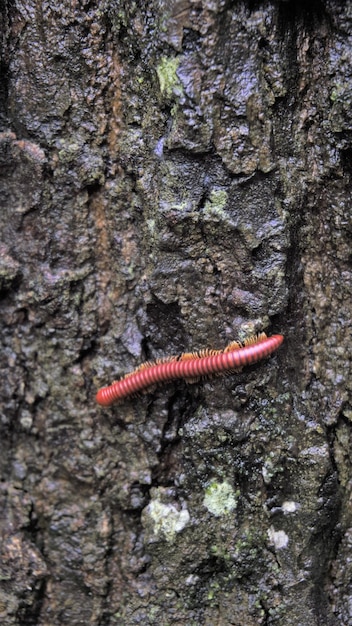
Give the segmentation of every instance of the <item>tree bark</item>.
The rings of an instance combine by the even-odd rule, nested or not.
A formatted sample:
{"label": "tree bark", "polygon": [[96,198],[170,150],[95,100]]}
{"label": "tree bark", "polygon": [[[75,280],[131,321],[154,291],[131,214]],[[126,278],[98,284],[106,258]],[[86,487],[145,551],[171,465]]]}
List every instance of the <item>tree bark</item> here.
{"label": "tree bark", "polygon": [[[351,579],[352,575],[351,370],[351,244],[352,2],[185,0],[46,2],[1,0],[0,173],[1,234],[0,253],[1,371],[0,622],[10,626],[174,624],[303,626],[352,624]],[[285,334],[284,346],[270,359],[236,373],[192,384],[176,381],[106,409],[96,407],[95,391],[146,361],[203,348],[219,348],[262,331]]]}

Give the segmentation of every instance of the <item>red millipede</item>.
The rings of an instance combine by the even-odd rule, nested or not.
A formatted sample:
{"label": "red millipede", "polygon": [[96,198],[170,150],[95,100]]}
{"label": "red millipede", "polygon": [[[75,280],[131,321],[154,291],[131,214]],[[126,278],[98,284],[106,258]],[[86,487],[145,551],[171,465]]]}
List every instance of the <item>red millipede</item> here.
{"label": "red millipede", "polygon": [[154,362],[146,362],[120,380],[100,389],[96,395],[96,401],[103,406],[109,406],[119,400],[148,388],[155,384],[181,378],[189,382],[193,382],[201,377],[226,371],[238,370],[244,366],[254,363],[268,356],[279,348],[285,338],[279,334],[268,337],[263,332],[260,335],[247,339],[243,345],[236,342],[231,343],[223,350],[203,350],[197,353],[185,353],[178,356],[173,356]]}

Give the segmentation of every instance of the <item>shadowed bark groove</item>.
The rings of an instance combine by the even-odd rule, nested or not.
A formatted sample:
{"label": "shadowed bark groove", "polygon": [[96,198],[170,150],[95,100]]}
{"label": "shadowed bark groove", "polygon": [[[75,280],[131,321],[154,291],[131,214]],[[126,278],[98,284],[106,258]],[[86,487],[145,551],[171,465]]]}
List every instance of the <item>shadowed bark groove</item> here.
{"label": "shadowed bark groove", "polygon": [[[0,616],[2,624],[13,626],[173,624],[305,626],[351,624],[351,349],[351,184],[352,2],[185,0],[46,2],[0,0],[0,222],[1,407],[0,416]],[[103,411],[95,405],[95,391],[147,360],[199,349],[218,348],[261,331],[285,334],[285,345],[272,358],[232,375],[192,384],[177,381]]]}

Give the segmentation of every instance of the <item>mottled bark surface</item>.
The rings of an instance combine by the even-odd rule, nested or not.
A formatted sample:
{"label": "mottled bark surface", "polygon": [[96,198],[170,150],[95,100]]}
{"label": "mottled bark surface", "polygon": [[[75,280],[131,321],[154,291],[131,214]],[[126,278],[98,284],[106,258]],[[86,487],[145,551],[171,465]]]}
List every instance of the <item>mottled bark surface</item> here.
{"label": "mottled bark surface", "polygon": [[[352,2],[233,2],[221,0],[80,1],[1,0],[0,173],[1,238],[0,249],[1,373],[0,620],[8,626],[175,624],[297,626],[352,624],[351,401],[351,254]],[[284,333],[286,343],[273,358],[236,374],[192,385],[176,382],[106,410],[96,408],[95,391],[145,360],[206,347],[218,347],[261,330]]]}

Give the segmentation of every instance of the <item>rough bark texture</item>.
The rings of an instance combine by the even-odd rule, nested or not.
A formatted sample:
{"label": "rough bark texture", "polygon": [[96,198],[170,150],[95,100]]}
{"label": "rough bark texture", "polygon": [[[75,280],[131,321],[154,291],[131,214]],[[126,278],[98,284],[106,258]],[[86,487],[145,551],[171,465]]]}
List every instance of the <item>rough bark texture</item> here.
{"label": "rough bark texture", "polygon": [[[351,253],[352,3],[329,0],[310,2],[247,2],[224,0],[75,1],[1,0],[0,197],[1,374],[0,623],[10,626],[214,624],[300,626],[352,624],[351,311]],[[96,408],[94,391],[146,360],[195,348],[218,347],[262,329],[285,334],[285,346],[270,360],[237,374],[192,385],[177,382],[104,411]]]}

